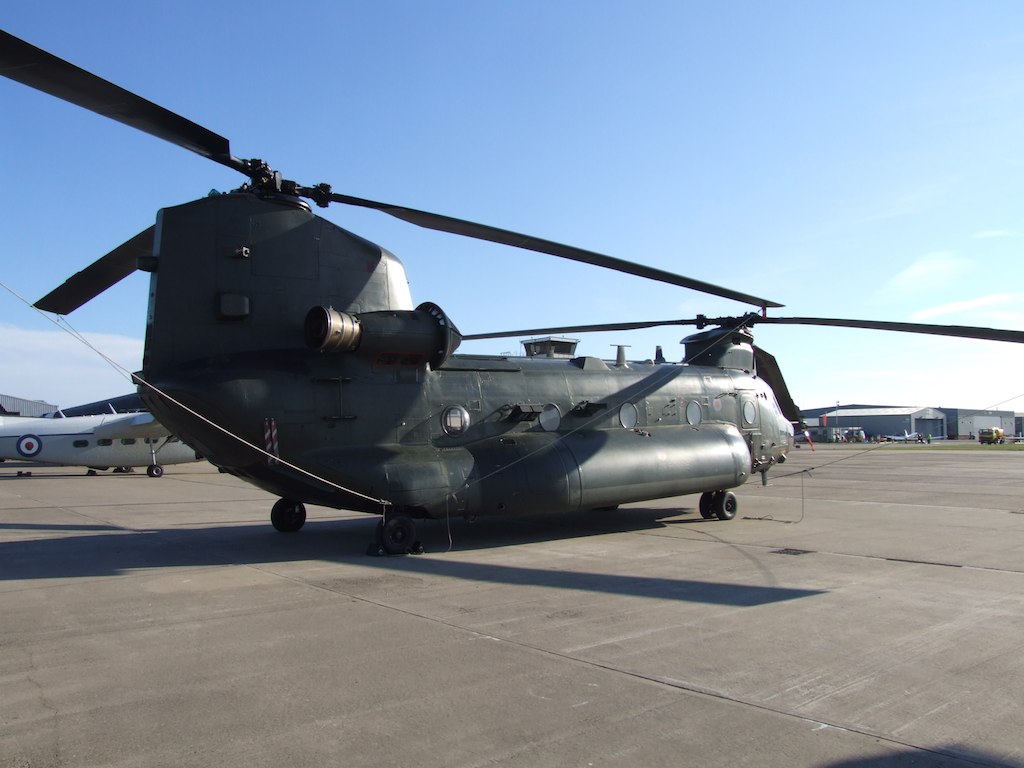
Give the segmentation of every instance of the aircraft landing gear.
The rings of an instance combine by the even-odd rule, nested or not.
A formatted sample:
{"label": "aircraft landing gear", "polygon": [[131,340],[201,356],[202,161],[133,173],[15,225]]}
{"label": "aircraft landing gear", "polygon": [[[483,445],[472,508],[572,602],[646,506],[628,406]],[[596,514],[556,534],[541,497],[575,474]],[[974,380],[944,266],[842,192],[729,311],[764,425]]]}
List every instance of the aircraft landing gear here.
{"label": "aircraft landing gear", "polygon": [[735,495],[729,491],[718,491],[714,492],[706,492],[701,495],[699,503],[699,510],[703,519],[710,519],[714,517],[724,521],[733,519],[738,509],[738,501]]}
{"label": "aircraft landing gear", "polygon": [[720,491],[715,494],[713,502],[713,508],[716,516],[721,520],[730,520],[735,517],[738,507],[738,502],[735,494],[729,491]]}
{"label": "aircraft landing gear", "polygon": [[715,516],[713,506],[714,492],[706,492],[701,495],[699,502],[699,509],[702,519],[710,519]]}
{"label": "aircraft landing gear", "polygon": [[151,462],[147,469],[147,476],[151,478],[159,478],[163,476],[164,471],[157,461],[157,450],[155,441],[149,441],[150,452],[151,456]]}
{"label": "aircraft landing gear", "polygon": [[378,555],[422,554],[423,550],[422,544],[416,540],[416,527],[413,518],[405,514],[391,514],[382,519],[376,528],[375,541],[370,547],[369,554]]}
{"label": "aircraft landing gear", "polygon": [[299,531],[303,526],[306,520],[306,511],[303,503],[280,498],[273,506],[271,514],[271,521],[274,528],[278,531],[284,533],[291,533]]}

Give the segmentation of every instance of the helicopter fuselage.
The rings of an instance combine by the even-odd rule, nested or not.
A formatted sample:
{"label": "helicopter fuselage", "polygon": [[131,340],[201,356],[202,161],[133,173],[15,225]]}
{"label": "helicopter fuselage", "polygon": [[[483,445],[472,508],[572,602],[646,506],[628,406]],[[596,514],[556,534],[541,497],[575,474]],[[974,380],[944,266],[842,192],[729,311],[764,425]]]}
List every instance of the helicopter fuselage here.
{"label": "helicopter fuselage", "polygon": [[[765,383],[741,371],[678,364],[630,363],[620,367],[588,356],[567,360],[453,355],[441,368],[360,365],[307,354],[281,354],[268,369],[268,359],[233,360],[219,372],[206,368],[201,378],[177,377],[159,387],[201,413],[224,413],[231,435],[173,406],[152,402],[162,422],[169,422],[215,463],[282,497],[335,507],[381,512],[380,498],[414,516],[475,515],[568,511],[734,487],[786,457],[793,434]],[[265,449],[269,455],[256,453],[233,437],[238,434]],[[318,480],[287,465],[296,464]]]}
{"label": "helicopter fuselage", "polygon": [[792,444],[792,427],[783,417],[770,388],[752,373],[753,357],[744,338],[725,339],[716,365],[633,362],[614,364],[590,357],[567,359],[457,355],[458,330],[435,304],[412,305],[402,265],[392,254],[312,214],[305,205],[234,192],[163,210],[158,218],[153,259],[141,266],[153,272],[141,395],[160,420],[219,466],[287,499],[377,513],[387,504],[415,517],[569,511],[734,487],[783,459]]}

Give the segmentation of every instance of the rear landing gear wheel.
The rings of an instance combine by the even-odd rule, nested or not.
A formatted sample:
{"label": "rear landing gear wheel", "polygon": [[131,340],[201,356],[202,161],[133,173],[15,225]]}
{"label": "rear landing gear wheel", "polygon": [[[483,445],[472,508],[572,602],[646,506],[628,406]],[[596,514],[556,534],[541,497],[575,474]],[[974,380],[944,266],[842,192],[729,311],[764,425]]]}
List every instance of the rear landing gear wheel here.
{"label": "rear landing gear wheel", "polygon": [[384,552],[391,555],[414,553],[421,546],[415,541],[416,531],[415,521],[408,515],[399,514],[386,517],[380,521],[376,533],[379,546],[383,548]]}
{"label": "rear landing gear wheel", "polygon": [[699,502],[699,510],[703,519],[711,519],[716,516],[713,508],[715,493],[713,492],[706,492],[701,495]]}
{"label": "rear landing gear wheel", "polygon": [[154,464],[147,467],[147,475],[151,478],[159,478],[163,476],[164,472],[163,468],[159,465]]}
{"label": "rear landing gear wheel", "polygon": [[296,532],[302,528],[306,520],[306,511],[304,505],[300,502],[280,498],[274,505],[271,514],[271,521],[274,528],[279,532],[288,533]]}
{"label": "rear landing gear wheel", "polygon": [[715,493],[713,503],[714,514],[722,521],[731,520],[735,517],[738,507],[738,502],[736,496],[732,492],[726,491],[720,491]]}

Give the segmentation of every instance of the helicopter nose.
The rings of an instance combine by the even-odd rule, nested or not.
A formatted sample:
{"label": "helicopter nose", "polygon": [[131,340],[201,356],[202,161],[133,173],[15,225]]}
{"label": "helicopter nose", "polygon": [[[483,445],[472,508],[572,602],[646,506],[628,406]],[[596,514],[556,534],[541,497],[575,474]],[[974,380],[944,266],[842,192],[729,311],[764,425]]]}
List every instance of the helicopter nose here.
{"label": "helicopter nose", "polygon": [[779,423],[780,441],[777,450],[777,459],[778,463],[784,463],[787,457],[787,453],[794,447],[795,441],[793,424],[784,418],[780,418]]}

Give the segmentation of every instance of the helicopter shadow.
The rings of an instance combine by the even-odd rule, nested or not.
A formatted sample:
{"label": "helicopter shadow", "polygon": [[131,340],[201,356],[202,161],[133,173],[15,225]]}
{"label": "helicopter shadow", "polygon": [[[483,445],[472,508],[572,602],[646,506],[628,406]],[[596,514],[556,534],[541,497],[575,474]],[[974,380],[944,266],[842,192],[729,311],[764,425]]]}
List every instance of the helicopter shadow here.
{"label": "helicopter shadow", "polygon": [[[481,583],[543,587],[665,600],[749,607],[823,594],[818,590],[715,582],[710,580],[561,569],[559,559],[540,555],[541,567],[444,557],[448,534],[439,525],[424,538],[428,548],[435,547],[436,556],[375,557],[367,555],[367,544],[373,540],[377,518],[315,522],[298,535],[280,535],[267,525],[237,525],[184,529],[111,530],[109,525],[75,525],[63,530],[77,535],[0,542],[0,582],[54,579],[84,579],[119,575],[144,569],[286,564],[312,560],[409,575],[444,577]],[[514,526],[498,519],[453,527],[460,553],[608,533],[657,528],[666,510],[632,509],[627,512],[562,516],[562,520],[524,518]],[[40,532],[58,532],[62,526],[38,526]],[[31,525],[9,525],[4,527],[34,530]],[[343,573],[337,584],[352,582]]]}
{"label": "helicopter shadow", "polygon": [[974,766],[988,766],[992,768],[1024,768],[1024,763],[1018,760],[1008,760],[1004,757],[966,745],[953,744],[919,749],[906,749],[890,755],[857,757],[822,764],[822,768],[912,768],[924,768],[931,766],[938,768],[952,768]]}
{"label": "helicopter shadow", "polygon": [[482,550],[565,540],[573,540],[606,535],[659,530],[666,527],[665,519],[677,517],[683,509],[630,508],[626,509],[600,509],[552,514],[531,514],[508,516],[488,516],[470,520],[459,517],[417,521],[418,534],[427,552],[448,550]]}

